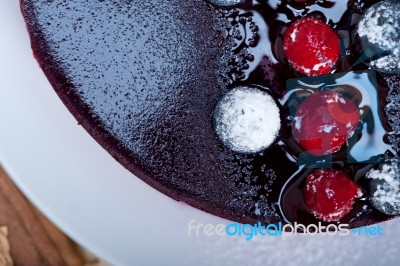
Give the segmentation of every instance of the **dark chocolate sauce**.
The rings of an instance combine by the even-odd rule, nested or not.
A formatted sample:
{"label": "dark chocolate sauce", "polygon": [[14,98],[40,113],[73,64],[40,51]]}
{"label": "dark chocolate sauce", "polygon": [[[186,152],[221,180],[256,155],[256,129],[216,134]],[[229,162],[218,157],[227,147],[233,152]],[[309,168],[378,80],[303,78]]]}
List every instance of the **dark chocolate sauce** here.
{"label": "dark chocolate sauce", "polygon": [[[304,205],[302,191],[306,177],[317,168],[333,167],[346,172],[363,188],[365,186],[363,178],[367,171],[387,157],[397,156],[397,149],[389,140],[392,131],[385,113],[389,89],[385,77],[379,73],[369,69],[367,65],[363,64],[354,39],[354,29],[364,10],[377,1],[318,1],[311,5],[288,0],[254,1],[246,6],[224,12],[232,27],[230,33],[235,39],[236,43],[233,60],[237,62],[228,74],[230,87],[239,84],[252,85],[256,84],[266,87],[281,104],[284,126],[277,144],[258,156],[251,163],[254,169],[258,169],[265,162],[271,161],[270,154],[272,153],[276,156],[274,167],[275,172],[278,177],[274,182],[283,188],[269,193],[259,190],[273,202],[277,201],[281,213],[285,221],[306,224],[319,222]],[[294,111],[299,103],[310,94],[319,90],[326,91],[335,90],[355,100],[361,109],[361,121],[354,135],[340,151],[330,156],[314,157],[303,151],[292,137],[291,127]],[[316,17],[330,25],[341,39],[342,57],[332,74],[318,77],[304,77],[291,68],[283,55],[282,46],[283,34],[290,23],[304,16]],[[339,222],[355,225],[366,216],[369,224],[372,219],[377,222],[390,218],[374,210],[368,202],[365,190],[364,195],[358,200],[350,214]],[[279,181],[282,177],[286,177],[283,185]],[[288,171],[288,165],[292,165],[291,171]],[[298,167],[293,167],[293,161]]]}
{"label": "dark chocolate sauce", "polygon": [[[354,74],[342,74],[354,71],[369,73],[366,66],[357,60],[358,56],[352,46],[353,30],[363,11],[375,1],[315,1],[301,4],[292,0],[250,1],[235,8],[219,8],[203,0],[139,0],[135,1],[115,0],[90,1],[82,0],[21,0],[21,9],[27,24],[35,56],[58,95],[78,121],[114,158],[148,184],[171,197],[213,214],[242,223],[270,223],[299,221],[306,224],[316,221],[302,202],[301,190],[306,174],[315,167],[330,166],[344,170],[361,186],[364,174],[376,162],[366,162],[364,156],[377,161],[383,157],[376,152],[394,156],[387,142],[375,140],[376,134],[384,135],[394,128],[400,133],[395,105],[385,109],[388,93],[397,101],[399,77],[376,74],[376,80],[362,76],[358,83],[353,83]],[[336,77],[327,84],[328,89],[335,89],[334,80],[347,92],[363,99],[371,98],[362,105],[365,110],[366,133],[360,128],[351,143],[331,158],[310,158],[302,155],[302,151],[291,137],[290,122],[290,106],[300,99],[287,97],[299,87],[297,82],[304,81],[300,89],[314,85],[316,79],[306,80],[291,69],[282,54],[282,36],[291,21],[306,15],[315,16],[327,22],[343,40],[343,56],[335,72]],[[255,85],[268,90],[280,104],[283,126],[278,140],[266,151],[253,155],[236,154],[226,148],[218,141],[212,126],[212,113],[218,101],[229,88],[238,85]],[[342,222],[349,222],[352,227],[369,224],[391,218],[372,209],[365,199],[361,197],[352,211]],[[375,142],[371,150],[356,149],[352,154],[350,147],[355,147],[360,140]],[[391,143],[394,150],[398,151],[400,141],[394,133],[384,138]],[[378,114],[381,119],[368,119],[368,114]],[[362,86],[376,82],[379,88]],[[155,212],[154,219],[163,219]]]}

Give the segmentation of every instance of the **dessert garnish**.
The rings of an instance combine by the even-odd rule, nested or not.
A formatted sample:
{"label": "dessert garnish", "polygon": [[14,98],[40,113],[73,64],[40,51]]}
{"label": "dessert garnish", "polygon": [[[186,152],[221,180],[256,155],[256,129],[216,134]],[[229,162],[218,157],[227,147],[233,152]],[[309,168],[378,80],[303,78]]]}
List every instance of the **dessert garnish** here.
{"label": "dessert garnish", "polygon": [[366,174],[366,177],[369,181],[368,187],[369,195],[369,199],[374,208],[375,208],[381,212],[390,215],[395,215],[400,214],[400,163],[399,159],[388,159],[385,163],[380,164],[378,168],[372,169]]}
{"label": "dessert garnish", "polygon": [[379,2],[371,6],[363,15],[359,23],[358,23],[356,31],[361,50],[363,53],[364,61],[371,67],[383,73],[400,73],[400,2],[395,0],[388,0]]}
{"label": "dessert garnish", "polygon": [[307,206],[316,217],[326,222],[337,222],[350,212],[353,206],[355,199],[361,196],[361,191],[358,186],[354,183],[346,173],[336,169],[330,168],[328,169],[320,169],[316,170],[307,177],[305,187],[304,185],[303,194],[304,200]]}
{"label": "dessert garnish", "polygon": [[317,91],[309,96],[301,102],[297,109],[293,119],[292,128],[293,136],[304,150],[315,156],[329,155],[340,150],[348,138],[352,136],[360,120],[360,112],[358,107],[354,102],[335,91]]}
{"label": "dessert garnish", "polygon": [[245,153],[254,153],[259,152],[265,149],[273,143],[277,136],[281,125],[279,109],[274,99],[265,91],[252,87],[236,87],[228,92],[219,102],[214,112],[214,123],[216,132],[219,138],[227,147],[236,152]]}
{"label": "dessert garnish", "polygon": [[298,20],[291,24],[285,33],[283,43],[283,52],[292,67],[297,71],[308,76],[313,76],[327,74],[333,71],[340,56],[340,45],[339,38],[335,32],[327,25],[319,19],[311,17],[307,17]]}

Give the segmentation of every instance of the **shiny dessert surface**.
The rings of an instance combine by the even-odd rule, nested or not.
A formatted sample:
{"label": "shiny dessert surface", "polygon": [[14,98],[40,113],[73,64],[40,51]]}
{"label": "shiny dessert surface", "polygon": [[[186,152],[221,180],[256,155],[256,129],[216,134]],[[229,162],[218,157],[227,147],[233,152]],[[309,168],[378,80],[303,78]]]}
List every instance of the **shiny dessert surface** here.
{"label": "shiny dessert surface", "polygon": [[[400,146],[399,138],[400,76],[393,71],[382,71],[375,57],[366,54],[359,22],[376,0],[325,1],[265,0],[241,1],[233,6],[217,1],[141,0],[137,1],[21,0],[21,9],[26,21],[35,56],[58,95],[80,124],[121,164],[151,186],[173,198],[218,216],[243,223],[319,223],[346,223],[353,227],[371,224],[396,217],[397,211],[390,212],[370,196],[378,189],[376,183],[369,181],[376,176],[385,181],[380,175],[397,167],[396,159]],[[224,96],[238,88],[253,88],[271,96],[270,106],[279,108],[280,127],[275,124],[274,141],[267,140],[268,146],[242,153],[225,144],[216,130],[215,109]],[[327,178],[334,172],[346,179],[355,192],[345,198],[351,205],[339,219],[325,216],[311,203],[321,195],[306,194],[306,185],[313,182],[313,175],[322,169],[328,169]],[[330,63],[314,69],[308,67],[312,62],[298,56],[296,50],[309,49],[309,46],[299,47],[294,38],[284,37],[288,30],[303,32],[312,25],[307,23],[322,23],[326,33],[338,40],[337,46],[333,47],[323,56],[330,56]],[[296,120],[313,112],[309,106],[302,103],[312,98],[322,114],[331,112],[332,108],[350,110],[346,117],[355,123],[339,123],[337,136],[331,134],[331,128],[319,124],[318,118],[310,118],[308,128],[296,127]],[[304,136],[314,134],[312,127],[322,126],[321,140],[339,137],[337,141],[313,153],[314,144],[304,141]],[[341,94],[343,99],[332,105],[329,99]],[[341,122],[335,110],[335,122]],[[306,23],[296,29],[296,23]],[[326,183],[318,183],[322,188]]]}

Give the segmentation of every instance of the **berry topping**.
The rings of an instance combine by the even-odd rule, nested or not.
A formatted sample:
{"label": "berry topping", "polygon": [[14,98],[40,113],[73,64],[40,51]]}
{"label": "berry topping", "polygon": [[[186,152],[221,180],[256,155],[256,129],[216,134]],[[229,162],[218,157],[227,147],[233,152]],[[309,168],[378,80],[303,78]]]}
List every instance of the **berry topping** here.
{"label": "berry topping", "polygon": [[386,162],[380,165],[378,169],[373,169],[368,172],[366,176],[370,181],[368,186],[369,190],[369,199],[372,205],[378,210],[383,213],[390,215],[395,215],[400,214],[400,161],[397,159],[391,159]]}
{"label": "berry topping", "polygon": [[296,71],[309,76],[315,76],[329,73],[335,69],[335,65],[340,56],[340,50],[339,39],[336,33],[327,25],[318,19],[309,17],[298,20],[290,25],[285,34],[283,42],[283,51],[290,64]]}
{"label": "berry topping", "polygon": [[333,91],[325,92],[319,91],[314,93],[301,102],[296,110],[292,125],[292,129],[293,135],[296,140],[304,150],[315,156],[328,155],[339,151],[348,138],[352,136],[359,123],[360,117],[359,107],[354,102],[338,93]]}
{"label": "berry topping", "polygon": [[281,125],[280,116],[280,112],[273,98],[266,92],[256,88],[248,87],[237,87],[226,94],[217,105],[214,114],[214,122],[215,130],[219,138],[223,143],[227,147],[234,151],[242,153],[253,153],[261,151],[271,145],[277,136]]}
{"label": "berry topping", "polygon": [[346,173],[335,169],[318,169],[307,177],[306,184],[303,190],[303,195],[305,203],[310,210],[317,218],[327,222],[334,222],[338,221],[349,213],[353,206],[355,199],[359,197],[361,193],[361,191],[357,185],[350,179]]}
{"label": "berry topping", "polygon": [[400,19],[399,15],[400,9],[400,2],[391,0],[393,1],[382,1],[371,6],[364,14],[357,27],[357,35],[361,43],[361,48],[365,62],[378,71],[386,73],[400,73]]}

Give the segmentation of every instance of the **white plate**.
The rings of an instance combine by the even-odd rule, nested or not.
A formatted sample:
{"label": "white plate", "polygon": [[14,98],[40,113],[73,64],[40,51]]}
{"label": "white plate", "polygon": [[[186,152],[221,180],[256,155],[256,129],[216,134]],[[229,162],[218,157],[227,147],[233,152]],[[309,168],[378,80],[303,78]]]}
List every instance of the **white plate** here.
{"label": "white plate", "polygon": [[297,236],[284,240],[272,237],[256,238],[249,242],[237,237],[202,237],[188,236],[188,222],[194,218],[200,223],[228,223],[226,221],[172,200],[148,186],[123,168],[96,143],[77,123],[58,98],[33,58],[23,20],[16,0],[0,0],[0,162],[19,187],[38,208],[72,238],[101,257],[115,265],[259,265],[300,265],[304,264],[319,265],[356,264],[394,265],[400,258],[397,252],[400,245],[400,227],[398,221],[383,223],[385,237],[309,237]]}

